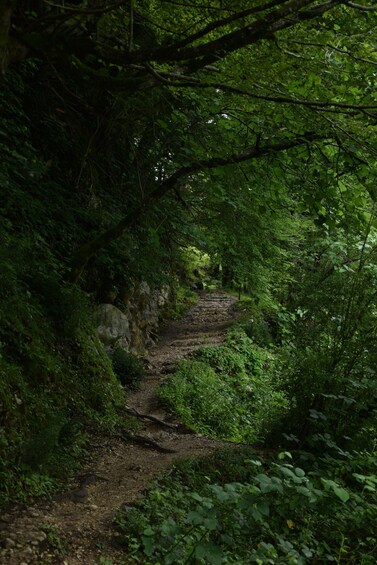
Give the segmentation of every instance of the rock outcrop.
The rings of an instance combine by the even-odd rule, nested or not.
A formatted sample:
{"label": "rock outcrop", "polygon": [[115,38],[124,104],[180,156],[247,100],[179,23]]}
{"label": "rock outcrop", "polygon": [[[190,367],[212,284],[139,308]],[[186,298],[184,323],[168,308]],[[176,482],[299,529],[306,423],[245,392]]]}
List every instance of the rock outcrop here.
{"label": "rock outcrop", "polygon": [[106,349],[110,350],[118,347],[137,354],[144,354],[147,348],[152,345],[157,334],[162,309],[168,301],[170,296],[170,290],[167,285],[161,289],[152,289],[145,281],[124,294],[123,302],[124,306],[120,308],[112,304],[99,304],[96,314],[97,332],[99,337]]}

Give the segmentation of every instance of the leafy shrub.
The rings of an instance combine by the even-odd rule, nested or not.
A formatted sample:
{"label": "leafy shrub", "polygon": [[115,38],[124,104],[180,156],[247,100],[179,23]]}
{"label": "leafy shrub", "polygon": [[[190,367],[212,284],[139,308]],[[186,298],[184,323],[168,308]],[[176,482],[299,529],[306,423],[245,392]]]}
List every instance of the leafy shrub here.
{"label": "leafy shrub", "polygon": [[199,432],[226,439],[233,439],[237,434],[237,409],[235,405],[235,399],[227,385],[219,379],[214,370],[205,363],[198,361],[184,361],[179,364],[177,372],[171,377],[166,385],[161,388],[160,396],[173,411],[177,413],[186,425]]}
{"label": "leafy shrub", "polygon": [[[156,482],[145,496],[132,507],[125,508],[118,517],[117,522],[122,541],[127,547],[126,563],[142,562],[146,565],[184,563],[195,565],[258,564],[304,565],[306,563],[343,562],[373,565],[377,556],[377,546],[374,534],[374,527],[377,516],[376,498],[375,454],[362,453],[343,456],[341,461],[326,457],[316,460],[308,453],[302,453],[294,460],[290,453],[282,452],[273,458],[259,457],[249,451],[219,453],[207,461],[180,464],[174,473]],[[364,469],[364,475],[355,472],[361,465]]]}
{"label": "leafy shrub", "polygon": [[183,317],[190,309],[193,306],[197,303],[198,299],[198,294],[192,290],[185,286],[176,285],[172,284],[172,295],[170,301],[164,309],[163,316],[169,319],[179,319]]}
{"label": "leafy shrub", "polygon": [[46,414],[46,418],[44,427],[33,434],[33,436],[24,444],[21,459],[22,463],[28,465],[31,469],[36,470],[43,468],[50,457],[52,452],[55,450],[59,443],[61,432],[66,422],[61,414],[52,414]]}
{"label": "leafy shrub", "polygon": [[[1,285],[4,291],[0,307],[0,410],[1,449],[0,478],[0,507],[16,500],[25,502],[38,495],[50,493],[57,485],[64,471],[69,471],[82,453],[82,443],[78,434],[63,434],[63,428],[75,419],[83,427],[87,421],[103,425],[116,416],[115,406],[122,396],[108,359],[92,328],[84,293],[78,288],[70,288],[62,283],[59,276],[39,258],[28,252],[28,244],[20,239],[11,245],[2,247],[0,254]],[[35,281],[44,279],[46,285],[39,287]]]}
{"label": "leafy shrub", "polygon": [[111,355],[112,364],[114,373],[115,373],[122,385],[131,390],[137,390],[140,386],[140,384],[145,375],[145,372],[143,364],[135,355],[120,348],[116,348]]}
{"label": "leafy shrub", "polygon": [[179,365],[177,370],[162,387],[160,394],[170,409],[178,415],[185,424],[194,430],[211,436],[234,441],[254,441],[266,434],[287,409],[288,403],[283,393],[278,390],[278,382],[275,377],[273,353],[265,351],[254,344],[241,328],[235,328],[228,333],[226,344],[218,347],[202,348],[195,355],[195,360],[184,361]]}

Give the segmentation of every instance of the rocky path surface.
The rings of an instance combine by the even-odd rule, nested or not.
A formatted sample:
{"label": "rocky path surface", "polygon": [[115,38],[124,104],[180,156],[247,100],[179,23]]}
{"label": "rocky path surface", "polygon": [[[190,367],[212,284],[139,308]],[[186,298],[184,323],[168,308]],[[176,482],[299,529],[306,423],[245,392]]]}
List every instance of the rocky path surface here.
{"label": "rocky path surface", "polygon": [[[165,453],[136,443],[127,443],[120,438],[92,437],[92,447],[80,475],[86,476],[86,480],[72,486],[72,490],[48,502],[43,501],[25,509],[15,509],[0,517],[0,565],[97,565],[102,554],[116,563],[121,563],[121,553],[113,541],[114,532],[113,519],[124,504],[132,503],[148,485],[149,481],[168,468],[178,459],[205,455],[224,444],[186,431],[172,421],[158,401],[157,389],[178,362],[200,347],[217,345],[223,342],[227,326],[236,319],[234,306],[236,299],[221,292],[204,293],[185,318],[169,325],[158,343],[149,353],[148,374],[140,391],[129,396],[127,402],[128,413],[137,412],[141,427],[138,434],[157,443],[169,452]],[[151,418],[140,418],[141,413]]]}

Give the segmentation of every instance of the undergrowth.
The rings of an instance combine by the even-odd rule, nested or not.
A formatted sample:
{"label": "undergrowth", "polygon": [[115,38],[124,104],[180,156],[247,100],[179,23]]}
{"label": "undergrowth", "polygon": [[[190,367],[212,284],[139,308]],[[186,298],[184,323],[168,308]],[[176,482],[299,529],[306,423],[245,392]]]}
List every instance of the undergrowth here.
{"label": "undergrowth", "polygon": [[119,379],[120,383],[128,389],[131,390],[136,390],[140,388],[141,382],[145,375],[145,370],[142,361],[135,355],[120,348],[116,348],[111,355],[112,367],[114,372]]}
{"label": "undergrowth", "polygon": [[68,285],[59,272],[41,260],[40,254],[48,251],[42,242],[39,251],[31,252],[28,242],[19,237],[17,242],[5,231],[4,241],[9,240],[9,245],[3,245],[0,252],[0,281],[2,292],[0,309],[0,508],[12,502],[27,502],[40,495],[49,495],[76,465],[85,448],[87,425],[111,429],[118,420],[116,407],[121,401],[123,396],[107,355],[96,336],[91,320],[91,304],[86,294],[79,289]]}
{"label": "undergrowth", "polygon": [[193,359],[182,361],[178,366],[177,370],[167,381],[160,390],[160,396],[170,410],[177,414],[183,423],[195,431],[214,437],[239,442],[247,442],[259,440],[273,427],[277,418],[288,409],[288,400],[279,389],[278,373],[275,369],[275,356],[272,350],[262,349],[249,338],[241,326],[229,331],[224,345],[217,347],[203,348],[196,352]]}
{"label": "undergrowth", "polygon": [[[146,225],[119,245],[92,262],[76,286],[67,282],[74,252],[101,230],[120,220],[129,204],[129,191],[123,188],[124,171],[115,179],[118,165],[112,167],[107,159],[113,159],[106,150],[93,151],[91,164],[83,164],[95,108],[90,106],[87,90],[68,79],[64,70],[58,77],[35,57],[8,70],[0,90],[0,190],[1,194],[0,223],[0,508],[15,502],[27,502],[40,495],[49,495],[73,469],[84,452],[88,429],[111,430],[120,423],[117,408],[125,396],[112,369],[111,362],[97,338],[93,320],[93,312],[97,303],[121,298],[136,281],[145,280],[153,285],[167,284],[163,265],[166,254],[153,228]],[[70,84],[69,90],[74,93],[75,104],[62,110],[58,91],[66,79]],[[114,163],[120,162],[115,155],[121,136],[113,135],[111,145]]]}
{"label": "undergrowth", "polygon": [[117,519],[120,541],[126,546],[124,564],[169,565],[180,563],[193,565],[260,564],[300,565],[326,562],[371,565],[377,561],[377,546],[374,529],[377,517],[377,502],[374,457],[369,453],[329,453],[317,458],[306,452],[295,453],[282,452],[273,457],[244,450],[222,452],[206,460],[179,463],[173,472],[154,483],[146,495],[133,506],[124,507]]}
{"label": "undergrowth", "polygon": [[171,297],[168,303],[163,312],[163,317],[167,319],[180,319],[197,303],[199,298],[197,293],[186,286],[182,285],[178,285],[173,282],[171,289]]}

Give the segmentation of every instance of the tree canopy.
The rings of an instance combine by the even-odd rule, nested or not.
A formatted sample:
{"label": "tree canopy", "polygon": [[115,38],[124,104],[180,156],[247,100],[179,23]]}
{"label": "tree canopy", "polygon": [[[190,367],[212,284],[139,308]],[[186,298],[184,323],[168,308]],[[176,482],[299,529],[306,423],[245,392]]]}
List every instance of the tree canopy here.
{"label": "tree canopy", "polygon": [[[271,443],[290,442],[318,453],[325,444],[329,457],[315,462],[337,504],[342,503],[344,475],[348,464],[359,474],[361,463],[350,455],[339,463],[346,449],[372,449],[376,427],[376,224],[377,10],[373,0],[123,0],[0,0],[0,240],[0,372],[0,447],[8,456],[0,460],[0,501],[23,500],[22,477],[56,472],[58,457],[67,458],[68,445],[79,445],[75,426],[97,421],[111,428],[118,424],[116,405],[124,399],[112,367],[93,330],[93,310],[100,302],[124,309],[131,288],[145,281],[155,288],[170,282],[174,291],[181,282],[222,284],[249,293],[248,320],[244,328],[232,334],[223,349],[201,353],[194,367],[184,366],[169,398],[173,406],[179,392],[185,410],[187,393],[195,406],[197,381],[204,390],[220,380],[228,400],[216,407],[225,440],[231,425],[234,439],[254,437],[253,418]],[[192,415],[193,422],[208,421],[208,413]],[[317,530],[322,532],[321,509],[315,511]],[[376,457],[359,456],[370,469]],[[310,474],[311,454],[302,468]],[[291,479],[299,510],[301,499]],[[339,506],[332,524],[343,514]],[[352,507],[342,520],[353,517]],[[372,522],[364,519],[365,533]],[[311,500],[306,513],[311,520]],[[235,407],[236,419],[227,407]]]}
{"label": "tree canopy", "polygon": [[[377,16],[374,4],[343,1],[320,2],[305,0],[260,2],[191,2],[167,1],[55,3],[42,0],[38,2],[5,2],[3,8],[2,68],[27,57],[43,61],[55,75],[62,107],[59,112],[71,113],[75,104],[96,115],[96,124],[88,134],[88,146],[83,156],[82,173],[89,167],[93,146],[102,135],[111,144],[115,128],[123,136],[119,147],[120,175],[110,180],[118,187],[125,181],[133,195],[140,190],[122,219],[77,249],[73,255],[71,279],[77,280],[88,260],[121,235],[153,205],[168,194],[174,193],[184,202],[186,192],[202,190],[208,200],[208,192],[229,184],[236,168],[246,177],[240,183],[249,188],[253,183],[254,162],[260,160],[286,178],[287,167],[297,196],[324,221],[337,207],[350,208],[365,190],[374,191],[370,166],[375,154],[375,121],[377,102],[374,87],[377,59],[373,40]],[[78,104],[69,82],[82,84],[88,95]],[[211,171],[216,171],[221,180],[215,180]],[[105,121],[114,129],[106,132]]]}

